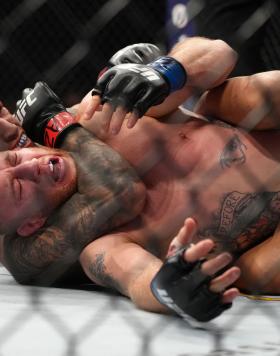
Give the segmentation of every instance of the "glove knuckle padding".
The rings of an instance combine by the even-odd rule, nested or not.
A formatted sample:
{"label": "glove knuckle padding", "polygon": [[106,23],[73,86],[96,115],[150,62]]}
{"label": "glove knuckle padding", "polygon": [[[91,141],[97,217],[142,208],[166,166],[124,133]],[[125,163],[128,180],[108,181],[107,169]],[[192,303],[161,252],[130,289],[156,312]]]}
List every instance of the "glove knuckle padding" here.
{"label": "glove knuckle padding", "polygon": [[58,144],[66,130],[77,125],[74,119],[67,111],[64,105],[58,96],[50,89],[46,83],[42,82],[37,82],[34,88],[22,101],[17,111],[16,115],[21,115],[22,125],[29,137],[34,141],[52,147]]}
{"label": "glove knuckle padding", "polygon": [[112,68],[105,72],[98,80],[95,86],[95,90],[96,88],[99,92],[100,90],[101,95],[103,95],[106,89],[108,84],[114,77],[116,73],[115,72],[114,68]]}
{"label": "glove knuckle padding", "polygon": [[[137,111],[140,117],[152,106],[159,104],[170,94],[170,88],[179,88],[185,81],[186,76],[181,65],[171,58],[161,59],[149,65],[137,64],[121,64],[116,66],[109,70],[98,80],[96,88],[101,92],[101,96],[102,102],[110,101],[117,105],[118,101],[117,98],[122,96],[122,103],[126,103],[128,112],[132,107]],[[173,69],[177,74],[175,82],[169,81],[172,73]],[[137,91],[138,86],[140,91],[145,89],[145,92],[141,98]],[[169,73],[167,78],[164,73]],[[112,79],[112,74],[115,77]]]}
{"label": "glove knuckle padding", "polygon": [[116,76],[109,81],[106,87],[105,93],[107,96],[107,93],[112,94],[121,94],[121,90],[122,91],[130,84],[133,79],[133,76],[123,73],[119,72],[121,73],[117,76]]}
{"label": "glove knuckle padding", "polygon": [[109,66],[113,66],[118,65],[124,63],[142,63],[146,64],[155,59],[159,56],[160,52],[160,50],[154,45],[147,43],[138,43],[140,44],[135,44],[127,46],[114,54],[109,61]]}
{"label": "glove knuckle padding", "polygon": [[209,284],[212,278],[202,273],[201,268],[202,261],[191,263],[184,260],[184,255],[185,249],[181,249],[178,253],[173,256],[168,258],[152,281],[151,288],[154,295],[159,301],[183,317],[187,314],[199,321],[208,321],[216,317],[231,306],[231,304],[222,304],[221,299],[221,294],[211,292],[209,289]]}
{"label": "glove knuckle padding", "polygon": [[151,106],[158,105],[162,103],[165,99],[167,95],[167,90],[165,91],[159,90],[156,92],[155,90],[149,89],[148,91],[144,92],[140,99],[135,103],[134,107],[138,113],[140,117],[144,115],[148,110]]}

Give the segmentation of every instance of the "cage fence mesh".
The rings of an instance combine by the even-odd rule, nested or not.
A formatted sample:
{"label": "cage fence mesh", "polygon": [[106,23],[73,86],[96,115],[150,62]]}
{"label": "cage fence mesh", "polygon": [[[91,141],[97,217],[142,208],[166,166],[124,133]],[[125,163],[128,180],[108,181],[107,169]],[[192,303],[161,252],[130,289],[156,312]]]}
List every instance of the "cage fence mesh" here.
{"label": "cage fence mesh", "polygon": [[[241,57],[232,75],[244,75],[280,68],[280,10],[277,1],[250,1],[234,0],[230,1],[200,0],[179,1],[96,0],[71,1],[61,0],[2,0],[0,10],[0,55],[1,77],[0,98],[13,111],[23,88],[33,86],[36,81],[44,80],[60,95],[69,106],[78,102],[93,86],[100,70],[117,50],[129,44],[143,42],[152,42],[165,51],[183,37],[196,35],[224,39],[236,49]],[[0,299],[7,309],[0,308],[0,355],[14,355],[14,349],[28,352],[39,343],[46,343],[40,350],[40,355],[48,354],[76,356],[89,354],[108,355],[175,355],[179,356],[196,355],[241,355],[261,353],[280,355],[279,324],[279,308],[277,302],[265,304],[252,300],[247,303],[240,303],[236,312],[226,317],[220,327],[209,328],[202,337],[197,330],[186,329],[185,324],[176,318],[156,315],[148,319],[148,313],[140,314],[126,299],[89,288],[69,289],[29,287],[19,286],[15,289],[5,268],[1,266],[1,281],[5,282],[1,289]],[[254,349],[254,341],[245,343],[235,350],[227,346],[227,340],[232,337],[236,341],[236,329],[245,322],[244,331],[246,327],[256,332],[257,325],[246,324],[246,319],[259,314],[264,318],[259,328],[264,330],[271,325],[277,332]],[[253,129],[265,110],[273,110],[273,103],[264,91],[265,104],[251,113],[247,118]],[[184,333],[184,341],[178,349],[174,346],[177,338],[169,339],[168,333]],[[252,172],[246,171],[246,178],[253,185],[260,185]],[[108,348],[107,342],[114,333],[114,343],[120,343],[123,352],[118,352],[116,344]],[[204,337],[208,347],[201,350],[195,348],[194,343],[201,343]],[[42,339],[34,336],[36,327],[47,333]],[[209,186],[217,176],[214,169],[207,178]],[[119,329],[120,322],[126,330],[124,339]],[[97,341],[103,348],[94,350]],[[158,344],[164,345],[164,351]],[[190,343],[194,349],[189,349]]]}

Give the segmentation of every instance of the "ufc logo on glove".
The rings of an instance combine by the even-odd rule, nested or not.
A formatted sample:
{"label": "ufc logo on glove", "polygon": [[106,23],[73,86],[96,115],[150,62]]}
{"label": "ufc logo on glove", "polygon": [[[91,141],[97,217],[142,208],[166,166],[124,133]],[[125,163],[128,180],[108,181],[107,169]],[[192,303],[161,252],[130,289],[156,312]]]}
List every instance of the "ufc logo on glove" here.
{"label": "ufc logo on glove", "polygon": [[128,68],[132,71],[139,74],[144,77],[150,81],[154,81],[159,80],[161,79],[160,75],[158,75],[153,71],[149,69],[145,68]]}
{"label": "ufc logo on glove", "polygon": [[18,109],[15,114],[15,116],[18,120],[20,124],[21,126],[22,124],[26,114],[26,106],[30,107],[37,101],[37,97],[36,97],[33,89],[25,98],[26,99],[22,99],[19,105]]}

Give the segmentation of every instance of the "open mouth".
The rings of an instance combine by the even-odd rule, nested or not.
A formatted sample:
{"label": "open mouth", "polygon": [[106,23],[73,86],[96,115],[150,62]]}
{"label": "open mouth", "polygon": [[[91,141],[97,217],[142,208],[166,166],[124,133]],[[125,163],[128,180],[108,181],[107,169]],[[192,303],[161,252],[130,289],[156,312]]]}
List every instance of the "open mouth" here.
{"label": "open mouth", "polygon": [[64,163],[62,159],[60,158],[51,158],[48,164],[50,173],[52,177],[55,182],[60,182],[63,180],[64,176]]}

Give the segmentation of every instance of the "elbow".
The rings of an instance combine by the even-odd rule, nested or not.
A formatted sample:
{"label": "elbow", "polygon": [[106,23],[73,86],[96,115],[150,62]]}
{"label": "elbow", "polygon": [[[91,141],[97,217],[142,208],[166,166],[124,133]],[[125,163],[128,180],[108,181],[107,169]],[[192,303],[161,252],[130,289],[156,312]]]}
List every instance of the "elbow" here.
{"label": "elbow", "polygon": [[217,40],[213,40],[213,50],[217,51],[219,54],[221,58],[225,63],[230,71],[234,68],[238,59],[238,55],[236,51],[228,44],[224,41],[220,39],[215,39]]}
{"label": "elbow", "polygon": [[222,40],[208,40],[205,44],[201,51],[201,55],[197,59],[193,61],[192,65],[188,65],[188,71],[189,85],[196,87],[201,90],[205,90],[213,88],[221,84],[226,80],[233,69],[237,61],[237,54],[227,43]]}
{"label": "elbow", "polygon": [[226,80],[234,68],[236,64],[238,59],[238,55],[236,51],[224,41],[219,39],[215,40],[213,40],[213,51],[215,51],[218,62],[218,66],[217,71],[218,69],[220,75],[217,81],[214,86],[220,85],[222,83]]}

